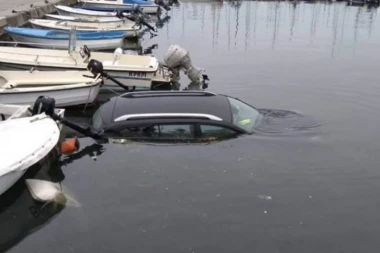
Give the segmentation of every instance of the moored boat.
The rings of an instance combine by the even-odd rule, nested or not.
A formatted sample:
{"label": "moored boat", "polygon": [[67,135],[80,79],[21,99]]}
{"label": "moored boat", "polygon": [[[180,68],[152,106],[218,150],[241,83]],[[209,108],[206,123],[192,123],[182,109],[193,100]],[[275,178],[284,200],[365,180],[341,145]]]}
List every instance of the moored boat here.
{"label": "moored boat", "polygon": [[103,17],[116,17],[117,13],[116,11],[108,11],[110,12],[98,11],[88,10],[79,8],[75,8],[67,6],[61,5],[55,5],[55,7],[59,15],[66,16],[70,16],[80,18],[91,18],[98,17],[96,18]]}
{"label": "moored boat", "polygon": [[82,76],[85,74],[89,75],[90,73],[86,71],[19,71],[0,71],[0,101],[5,104],[30,105],[35,101],[38,96],[43,95],[55,97],[57,107],[65,107],[86,104],[94,102],[100,90],[101,78],[93,78]]}
{"label": "moored boat", "polygon": [[[34,165],[50,153],[58,143],[60,135],[60,130],[56,122],[51,118],[43,113],[28,117],[14,118],[10,120],[0,121],[0,137],[2,145],[0,145],[0,156],[1,160],[0,167],[0,195],[4,193],[20,179],[30,166]],[[23,142],[17,141],[14,140],[21,140]]]}
{"label": "moored boat", "polygon": [[138,31],[141,29],[141,25],[130,21],[113,23],[107,22],[108,23],[93,22],[67,21],[60,20],[60,21],[51,20],[43,19],[32,19],[28,21],[33,27],[38,29],[43,28],[41,29],[61,30],[65,30],[69,31],[75,28],[79,32],[94,32],[115,31],[124,32],[127,37],[135,37],[138,35]]}
{"label": "moored boat", "polygon": [[77,31],[73,32],[71,31],[53,30],[37,29],[21,27],[5,27],[4,30],[8,32],[11,37],[15,42],[26,43],[30,46],[35,47],[61,49],[68,49],[70,39],[75,37],[75,42],[78,47],[86,45],[93,50],[104,50],[115,49],[121,45],[125,36],[126,36],[124,32],[118,31],[96,32],[85,32]]}
{"label": "moored boat", "polygon": [[46,14],[45,13],[45,17],[48,19],[53,20],[72,21],[77,22],[87,22],[92,23],[90,22],[99,23],[113,23],[118,24],[128,22],[132,22],[126,19],[121,19],[117,17],[109,16],[111,17],[98,17],[94,16],[82,17],[68,16],[64,15]]}
{"label": "moored boat", "polygon": [[150,1],[138,0],[115,0],[111,1],[103,0],[78,0],[79,5],[78,7],[89,10],[100,11],[113,11],[117,10],[122,11],[132,11],[134,7],[134,6],[138,5],[139,6],[141,11],[148,14],[156,14],[158,11],[160,7],[154,3]]}
{"label": "moored boat", "polygon": [[[170,84],[172,80],[172,73],[166,68],[160,64],[157,58],[151,56],[131,55],[119,54],[116,49],[116,53],[92,52],[85,53],[78,49],[69,51],[65,50],[41,49],[37,48],[17,47],[0,47],[0,67],[5,70],[27,70],[34,68],[42,71],[77,70],[86,70],[89,60],[95,59],[103,63],[104,68],[107,72],[125,85],[130,86],[135,86],[142,89],[150,89],[159,84]],[[115,84],[105,80],[105,85],[110,85],[107,87],[118,88]]]}

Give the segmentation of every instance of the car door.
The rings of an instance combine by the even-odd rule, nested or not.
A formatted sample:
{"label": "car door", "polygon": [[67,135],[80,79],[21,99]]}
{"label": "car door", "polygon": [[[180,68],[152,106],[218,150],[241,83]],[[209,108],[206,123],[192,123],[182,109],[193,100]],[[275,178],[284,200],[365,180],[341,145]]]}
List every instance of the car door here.
{"label": "car door", "polygon": [[169,124],[147,124],[135,126],[127,126],[117,130],[114,134],[120,136],[120,138],[125,138],[134,141],[159,142],[166,143],[191,142],[195,140],[195,128],[194,124],[184,123]]}

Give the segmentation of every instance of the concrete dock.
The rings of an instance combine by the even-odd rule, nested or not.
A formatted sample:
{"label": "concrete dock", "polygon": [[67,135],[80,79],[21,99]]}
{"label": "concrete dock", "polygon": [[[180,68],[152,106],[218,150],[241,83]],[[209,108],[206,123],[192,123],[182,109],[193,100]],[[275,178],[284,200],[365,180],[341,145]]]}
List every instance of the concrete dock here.
{"label": "concrete dock", "polygon": [[76,3],[76,0],[46,0],[42,1],[30,0],[0,0],[0,34],[4,34],[4,27],[8,25],[13,26],[18,26],[23,25],[27,23],[29,19],[34,18],[43,18],[44,14],[51,13],[55,11],[54,5],[60,4],[61,5],[71,5]]}

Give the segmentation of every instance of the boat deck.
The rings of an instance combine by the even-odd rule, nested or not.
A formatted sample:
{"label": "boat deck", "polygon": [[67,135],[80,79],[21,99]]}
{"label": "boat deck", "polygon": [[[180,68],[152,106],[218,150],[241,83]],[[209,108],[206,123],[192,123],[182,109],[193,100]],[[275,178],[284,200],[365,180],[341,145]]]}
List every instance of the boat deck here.
{"label": "boat deck", "polygon": [[[15,63],[23,65],[28,65],[32,62],[34,62],[36,66],[63,67],[68,67],[74,65],[84,69],[87,67],[87,63],[83,60],[78,52],[71,52],[69,55],[68,50],[62,50],[40,49],[34,48],[12,47],[0,47],[0,63]],[[156,58],[149,56],[121,55],[117,61],[113,62],[113,55],[109,53],[95,52],[91,52],[91,59],[95,59],[103,63],[105,70],[118,70],[123,71],[126,67],[132,71],[152,72],[157,70],[159,64]]]}
{"label": "boat deck", "polygon": [[32,71],[34,72],[26,71],[17,72],[13,71],[0,71],[0,88],[9,88],[17,86],[18,88],[24,87],[39,86],[37,87],[43,86],[66,85],[73,84],[86,83],[90,83],[95,82],[93,78],[86,77],[83,75],[92,75],[87,71],[69,71],[65,72],[59,71],[48,71],[50,72],[42,71]]}

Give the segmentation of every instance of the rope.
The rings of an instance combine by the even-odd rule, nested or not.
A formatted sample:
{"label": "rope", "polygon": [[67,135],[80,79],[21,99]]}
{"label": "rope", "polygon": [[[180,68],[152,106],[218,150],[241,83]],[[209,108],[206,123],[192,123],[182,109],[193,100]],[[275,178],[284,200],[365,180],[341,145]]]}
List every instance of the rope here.
{"label": "rope", "polygon": [[88,96],[87,101],[83,110],[83,112],[85,112],[89,103],[90,93],[91,95],[92,87],[93,87],[92,84],[91,84]]}
{"label": "rope", "polygon": [[119,93],[110,88],[106,86],[102,86],[105,88],[117,95],[120,95],[124,93]]}

